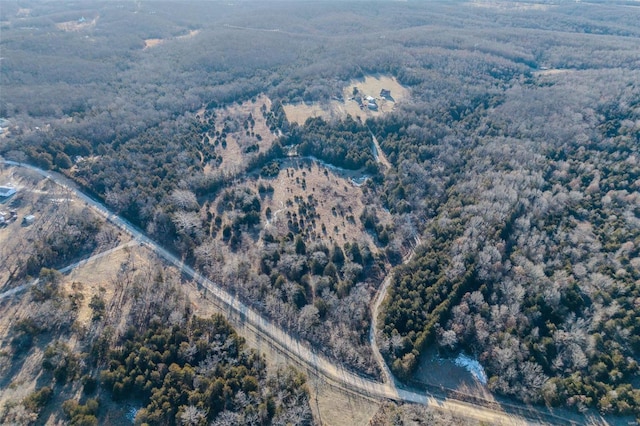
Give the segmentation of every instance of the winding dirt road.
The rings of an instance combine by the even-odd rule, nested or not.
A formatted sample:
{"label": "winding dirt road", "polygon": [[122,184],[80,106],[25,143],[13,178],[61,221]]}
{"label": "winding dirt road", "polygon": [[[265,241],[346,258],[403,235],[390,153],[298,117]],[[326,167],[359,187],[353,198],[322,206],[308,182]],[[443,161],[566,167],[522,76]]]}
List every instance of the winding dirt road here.
{"label": "winding dirt road", "polygon": [[[377,325],[379,313],[379,309],[386,296],[387,291],[392,279],[393,274],[389,273],[384,280],[375,297],[371,310],[371,322],[369,335],[369,339],[373,354],[382,371],[384,383],[385,383],[394,388],[396,387],[396,381],[387,364],[381,354],[377,341]],[[404,258],[403,263],[408,263],[413,257],[415,253],[415,248],[421,243],[420,239],[416,235],[415,240],[415,246]]]}
{"label": "winding dirt road", "polygon": [[[502,411],[450,398],[443,394],[421,392],[413,389],[403,389],[395,385],[390,375],[385,384],[357,375],[319,353],[306,344],[293,337],[212,281],[198,273],[191,267],[149,238],[136,227],[126,220],[112,213],[105,205],[82,192],[75,183],[58,173],[42,170],[26,164],[0,159],[0,163],[30,169],[49,179],[63,187],[73,191],[84,202],[109,221],[127,232],[137,241],[146,246],[167,262],[180,270],[184,276],[193,280],[212,300],[234,326],[250,330],[297,365],[331,385],[365,397],[421,404],[474,420],[494,425],[531,425],[545,423],[537,416],[533,416],[529,419]],[[381,291],[374,305],[379,307],[385,292]],[[567,424],[572,423],[559,418],[549,423],[558,424]],[[384,285],[389,286],[389,278]]]}

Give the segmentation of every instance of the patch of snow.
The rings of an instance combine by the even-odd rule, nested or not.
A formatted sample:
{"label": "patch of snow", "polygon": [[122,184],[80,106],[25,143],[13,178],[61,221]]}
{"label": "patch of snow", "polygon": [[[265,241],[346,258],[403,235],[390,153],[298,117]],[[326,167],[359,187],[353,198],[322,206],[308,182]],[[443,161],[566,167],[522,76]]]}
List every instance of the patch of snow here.
{"label": "patch of snow", "polygon": [[130,407],[125,416],[127,420],[131,422],[131,424],[135,424],[135,419],[137,414],[139,410],[139,408],[134,407]]}
{"label": "patch of snow", "polygon": [[475,359],[469,357],[461,353],[454,361],[455,365],[459,366],[464,368],[471,373],[474,378],[484,385],[486,385],[488,380],[485,372],[483,368],[479,362]]}
{"label": "patch of snow", "polygon": [[369,178],[367,175],[363,175],[362,177],[355,178],[351,178],[351,182],[357,187],[359,187],[363,185]]}

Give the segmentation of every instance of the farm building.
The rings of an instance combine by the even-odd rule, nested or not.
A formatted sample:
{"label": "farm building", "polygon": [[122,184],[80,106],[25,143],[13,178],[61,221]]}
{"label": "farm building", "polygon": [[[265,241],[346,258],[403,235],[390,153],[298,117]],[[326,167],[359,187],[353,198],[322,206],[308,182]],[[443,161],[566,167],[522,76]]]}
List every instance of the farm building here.
{"label": "farm building", "polygon": [[16,189],[12,187],[6,186],[0,186],[0,202],[5,200],[7,199],[16,193]]}
{"label": "farm building", "polygon": [[33,215],[28,215],[23,218],[22,224],[25,225],[29,225],[33,224],[35,220],[35,216]]}

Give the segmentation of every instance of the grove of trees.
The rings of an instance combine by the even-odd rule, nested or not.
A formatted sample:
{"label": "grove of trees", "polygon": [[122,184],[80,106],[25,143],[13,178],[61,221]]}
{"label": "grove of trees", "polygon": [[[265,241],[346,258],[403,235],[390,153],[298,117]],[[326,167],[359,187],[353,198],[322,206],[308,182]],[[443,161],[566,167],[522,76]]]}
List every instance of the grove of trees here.
{"label": "grove of trees", "polygon": [[[530,7],[480,7],[465,3],[424,3],[296,2],[227,5],[152,3],[67,5],[29,2],[3,2],[0,115],[10,121],[0,141],[0,155],[63,172],[174,252],[296,335],[363,374],[378,375],[366,338],[371,321],[378,321],[381,350],[392,369],[401,379],[411,379],[426,349],[435,346],[445,356],[462,351],[477,358],[486,369],[491,391],[527,402],[598,410],[602,413],[640,416],[639,369],[640,298],[640,97],[638,51],[640,8],[628,2],[527,3]],[[319,159],[335,167],[363,171],[372,176],[361,190],[368,209],[354,221],[372,236],[372,245],[355,238],[345,244],[310,238],[318,198],[292,199],[285,234],[268,232],[262,208],[275,187],[251,188],[258,175],[276,182],[290,153]],[[127,347],[143,350],[155,335],[175,345],[164,378],[172,382],[164,389],[180,401],[170,415],[199,415],[198,401],[219,394],[209,389],[219,380],[229,385],[228,398],[205,416],[233,407],[237,393],[267,407],[260,412],[228,414],[276,419],[268,395],[243,390],[244,376],[268,382],[257,369],[258,360],[247,357],[231,378],[212,370],[201,388],[185,386],[180,377],[200,375],[178,349],[200,341],[182,329],[159,327],[126,336]],[[389,74],[410,89],[411,97],[388,114],[366,120],[311,118],[301,125],[289,123],[281,103],[327,102],[353,80],[371,74]],[[41,267],[53,267],[49,250],[55,247],[64,260],[75,256],[68,246],[93,244],[75,235],[55,235],[35,252],[28,274],[37,275]],[[154,369],[138,368],[133,378],[123,352],[99,355],[113,364],[109,386],[145,386]],[[418,240],[422,242],[411,262],[397,267],[380,318],[370,319],[369,304],[384,276]],[[225,117],[226,107],[254,99],[263,93],[273,101],[259,116]],[[244,136],[241,166],[229,171],[220,167],[228,158],[227,142]],[[149,399],[141,416],[162,416],[164,400],[147,389]],[[372,156],[371,131],[393,167],[383,171]],[[60,25],[83,18],[92,23],[77,31],[64,31]],[[76,218],[73,225],[84,232],[99,231],[92,222]],[[197,356],[213,353],[219,342],[213,337]],[[92,408],[68,407],[69,415],[90,415]],[[389,212],[392,224],[378,224],[375,212]],[[185,315],[184,328],[201,329],[200,322]],[[269,134],[256,135],[254,124],[263,119]],[[148,39],[163,39],[157,46],[144,48]]]}

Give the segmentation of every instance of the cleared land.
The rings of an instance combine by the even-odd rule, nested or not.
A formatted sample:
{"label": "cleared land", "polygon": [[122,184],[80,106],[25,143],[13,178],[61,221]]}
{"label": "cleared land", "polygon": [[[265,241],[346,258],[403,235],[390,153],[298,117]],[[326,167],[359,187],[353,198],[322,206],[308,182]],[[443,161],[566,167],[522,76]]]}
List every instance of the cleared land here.
{"label": "cleared land", "polygon": [[98,16],[90,20],[85,19],[83,17],[77,20],[73,21],[69,21],[63,22],[56,24],[56,28],[63,31],[70,32],[76,32],[86,30],[95,27],[96,24],[100,16]]}
{"label": "cleared land", "polygon": [[[348,114],[354,117],[359,117],[363,120],[369,117],[375,117],[392,111],[397,103],[401,102],[409,96],[409,90],[400,84],[392,77],[376,75],[350,81],[343,89],[343,101],[332,100],[325,103],[303,104],[285,104],[284,108],[289,121],[301,124],[311,117],[322,117],[326,119],[337,118],[345,118]],[[378,110],[371,110],[366,105],[366,97],[374,98],[378,106]],[[381,97],[381,89],[390,90],[390,97]],[[354,87],[358,89],[354,95]]]}
{"label": "cleared land", "polygon": [[[0,283],[0,290],[6,290],[8,282],[17,264],[26,262],[33,252],[32,243],[42,236],[50,234],[63,226],[64,218],[72,211],[79,212],[83,207],[72,194],[31,171],[12,167],[0,167],[0,185],[12,187],[17,190],[16,194],[0,203],[0,214],[5,220],[5,224],[0,226]],[[33,216],[33,221],[28,224],[23,222],[27,216]]]}
{"label": "cleared land", "polygon": [[[272,193],[263,197],[262,215],[268,217],[264,229],[274,231],[278,234],[286,234],[289,229],[289,221],[300,213],[300,206],[303,202],[313,206],[316,216],[309,228],[309,236],[311,240],[321,240],[335,242],[341,245],[348,241],[366,241],[368,246],[374,249],[375,245],[371,235],[364,231],[359,219],[365,207],[363,190],[350,179],[358,173],[335,173],[327,168],[309,160],[299,159],[292,159],[283,162],[278,176],[272,179],[259,179],[252,185],[256,192],[259,185],[274,187]],[[390,215],[381,209],[377,214],[383,225],[391,221]],[[272,213],[267,216],[267,208]]]}
{"label": "cleared land", "polygon": [[182,40],[194,37],[201,31],[198,30],[192,30],[183,35],[165,39],[161,38],[153,38],[145,39],[144,42],[145,44],[143,50],[149,49],[159,45],[169,40]]}
{"label": "cleared land", "polygon": [[143,49],[146,49],[154,47],[164,42],[166,40],[157,38],[152,38],[150,39],[145,39],[144,41],[145,45]]}
{"label": "cleared land", "polygon": [[[76,310],[65,310],[65,305],[59,306],[51,301],[41,302],[32,299],[29,289],[11,298],[0,301],[0,392],[0,419],[2,413],[40,387],[44,372],[42,366],[44,352],[47,346],[54,341],[60,339],[74,352],[81,353],[88,349],[79,343],[82,337],[96,332],[97,323],[92,321],[93,311],[89,305],[93,297],[97,296],[104,300],[107,312],[117,313],[111,317],[125,319],[131,307],[131,303],[121,303],[122,291],[126,281],[133,278],[134,274],[153,270],[156,263],[148,250],[140,247],[134,247],[113,251],[108,255],[81,265],[63,277],[60,287],[61,292],[74,300],[77,305]],[[14,325],[35,316],[47,318],[46,322],[71,321],[70,332],[59,332],[57,328],[36,337],[32,348],[25,354],[17,356],[12,355],[11,345]],[[50,407],[61,404],[66,399],[79,397],[81,390],[68,389],[56,394]],[[61,424],[67,420],[58,418],[51,412],[46,412],[41,415],[42,424]],[[102,398],[103,407],[111,413],[112,404],[108,398]],[[108,324],[116,329],[126,328],[128,324]],[[122,424],[125,419],[119,418],[117,422]]]}
{"label": "cleared land", "polygon": [[[205,166],[205,174],[217,171],[233,173],[243,169],[248,158],[257,153],[263,152],[269,148],[277,137],[270,131],[262,112],[263,106],[268,111],[271,107],[271,101],[267,96],[261,95],[255,99],[223,108],[214,109],[215,118],[211,118],[211,113],[202,108],[198,113],[202,121],[214,119],[214,126],[205,136],[209,142],[215,145],[217,154],[221,155],[221,162],[210,163]],[[244,124],[251,117],[254,124],[245,129]],[[222,137],[223,132],[227,137]]]}

